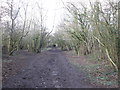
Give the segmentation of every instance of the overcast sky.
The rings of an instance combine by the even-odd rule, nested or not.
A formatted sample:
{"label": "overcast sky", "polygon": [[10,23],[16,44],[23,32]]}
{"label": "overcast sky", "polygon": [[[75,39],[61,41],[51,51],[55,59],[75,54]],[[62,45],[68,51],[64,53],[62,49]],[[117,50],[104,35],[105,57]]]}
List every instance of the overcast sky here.
{"label": "overcast sky", "polygon": [[[78,1],[81,2],[85,1],[83,2],[87,4],[89,0],[62,0],[63,1],[60,0],[43,0],[44,2],[43,6],[44,5],[43,7],[47,9],[48,11],[47,24],[46,22],[47,27],[51,30],[53,26],[53,23],[56,27],[64,17],[65,11],[63,7],[65,6],[63,4],[62,1],[65,3],[68,2],[76,2],[77,4]],[[54,28],[54,32],[55,30],[57,28]]]}
{"label": "overcast sky", "polygon": [[[64,7],[63,3],[61,2],[63,1],[64,3],[68,2],[72,2],[76,3],[80,2],[87,6],[89,6],[89,0],[63,0],[62,1],[61,0],[24,0],[22,1],[31,3],[31,8],[33,4],[34,6],[34,3],[38,2],[40,5],[41,1],[42,1],[42,6],[47,13],[46,21],[46,25],[50,32],[52,29],[53,25],[57,26],[64,17],[65,11],[63,7]],[[108,1],[106,0],[98,0],[102,2]],[[13,0],[16,1],[16,5],[17,4],[19,0]],[[92,1],[97,1],[95,0],[90,0],[90,1],[94,2]],[[4,1],[5,0],[0,0],[0,1]],[[112,0],[115,1],[117,0]],[[55,27],[54,30],[55,32]]]}
{"label": "overcast sky", "polygon": [[[78,2],[85,4],[84,5],[89,7],[89,1],[93,2],[97,0],[64,0],[60,1],[62,0],[42,0],[43,4],[43,9],[44,7],[47,11],[48,10],[47,16],[49,16],[47,18],[46,25],[49,29],[50,31],[52,29],[53,25],[53,23],[56,27],[64,17],[65,11],[63,7],[64,7],[63,3],[61,2],[63,1],[64,3],[69,2],[79,3]],[[98,0],[103,3],[108,0]],[[54,28],[54,32],[55,30],[57,28]],[[117,0],[113,0],[111,1],[115,1]],[[41,0],[37,0],[39,1]]]}

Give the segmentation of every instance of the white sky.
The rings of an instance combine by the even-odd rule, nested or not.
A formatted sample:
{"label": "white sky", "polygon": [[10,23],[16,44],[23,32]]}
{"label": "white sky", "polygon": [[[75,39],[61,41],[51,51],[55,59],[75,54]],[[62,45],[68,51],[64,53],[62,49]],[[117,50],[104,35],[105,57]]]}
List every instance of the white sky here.
{"label": "white sky", "polygon": [[[53,26],[53,23],[56,27],[64,17],[65,11],[63,7],[65,6],[63,5],[62,1],[65,3],[68,2],[72,2],[76,3],[80,2],[87,6],[89,5],[89,0],[62,0],[63,1],[60,0],[42,0],[43,4],[42,3],[44,9],[45,8],[47,10],[48,10],[47,16],[49,17],[47,17],[46,26],[49,28],[50,32]],[[104,2],[108,0],[106,0],[100,0],[98,1]],[[96,1],[98,0],[90,0],[91,1],[93,2]],[[55,30],[57,28],[54,28],[54,32]],[[112,0],[115,1],[117,0]]]}
{"label": "white sky", "polygon": [[[65,6],[63,5],[62,1],[65,3],[68,2],[73,2],[78,3],[76,2],[81,2],[87,6],[89,5],[88,2],[89,4],[89,0],[64,0],[60,1],[62,0],[22,0],[25,2],[30,2],[32,7],[32,4],[33,6],[36,1],[39,3],[40,6],[41,1],[42,1],[42,7],[43,7],[45,11],[49,11],[47,12],[47,16],[46,25],[50,32],[52,29],[54,23],[54,26],[57,26],[64,17],[65,11],[63,7]],[[108,1],[106,0],[98,0],[102,2]],[[5,0],[0,0],[0,2],[3,1]],[[90,0],[91,1],[97,1],[95,0]],[[20,1],[18,0],[13,0],[16,1]],[[112,0],[115,1],[117,0]],[[54,30],[55,32],[55,27]]]}
{"label": "white sky", "polygon": [[[53,23],[56,27],[64,17],[65,11],[63,7],[64,7],[64,6],[61,0],[43,0],[44,2],[44,6],[42,6],[48,10],[47,24],[46,22],[47,27],[51,30],[53,27]],[[66,2],[70,2],[68,1],[73,2],[79,2],[77,1],[81,2],[79,1],[83,2],[83,1],[83,0],[63,0],[64,4]],[[87,4],[88,0],[84,0],[84,3],[85,1]],[[54,32],[55,30],[57,28],[54,28]]]}

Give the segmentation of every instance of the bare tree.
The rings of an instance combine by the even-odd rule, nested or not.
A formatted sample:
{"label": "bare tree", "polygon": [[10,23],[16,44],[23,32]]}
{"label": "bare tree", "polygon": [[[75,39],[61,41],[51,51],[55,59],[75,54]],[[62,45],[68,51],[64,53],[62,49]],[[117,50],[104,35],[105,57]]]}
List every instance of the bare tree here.
{"label": "bare tree", "polygon": [[[118,71],[119,69],[118,74],[118,78],[120,78],[120,0],[118,3],[118,36],[117,34],[118,38],[118,42],[117,40],[118,44],[117,47],[118,45],[118,53],[117,51],[118,57]],[[120,89],[120,80],[118,80],[118,85]]]}
{"label": "bare tree", "polygon": [[40,39],[38,47],[36,50],[37,53],[41,52],[41,51],[45,44],[47,34],[46,30],[46,26],[43,24],[46,22],[44,22],[46,18],[46,13],[45,16],[43,12],[42,1],[40,6],[37,2],[38,11],[39,9],[40,18],[39,23],[40,21],[40,28],[39,41]]}
{"label": "bare tree", "polygon": [[27,19],[27,15],[28,3],[25,5],[23,3],[24,7],[23,5],[24,13],[24,18],[23,23],[22,34],[18,42],[18,50],[19,48],[22,49],[23,47],[22,41],[24,37],[26,37],[29,31],[30,26],[31,22],[31,19],[28,27],[28,30],[25,34],[26,25]]}
{"label": "bare tree", "polygon": [[15,50],[17,49],[15,43],[17,42],[14,40],[14,36],[15,32],[14,34],[15,28],[15,21],[17,18],[20,10],[20,6],[19,6],[16,8],[14,4],[14,1],[12,0],[11,1],[7,1],[7,4],[9,8],[8,9],[8,15],[10,18],[10,22],[11,22],[10,26],[9,39],[9,43],[8,47],[9,55],[12,55]]}

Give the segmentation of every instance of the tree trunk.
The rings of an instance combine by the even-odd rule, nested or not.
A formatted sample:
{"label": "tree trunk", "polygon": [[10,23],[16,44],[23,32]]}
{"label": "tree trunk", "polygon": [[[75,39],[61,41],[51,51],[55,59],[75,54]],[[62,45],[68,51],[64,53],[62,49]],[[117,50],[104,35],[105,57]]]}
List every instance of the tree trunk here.
{"label": "tree trunk", "polygon": [[118,3],[118,54],[117,52],[118,56],[118,85],[120,89],[120,0]]}

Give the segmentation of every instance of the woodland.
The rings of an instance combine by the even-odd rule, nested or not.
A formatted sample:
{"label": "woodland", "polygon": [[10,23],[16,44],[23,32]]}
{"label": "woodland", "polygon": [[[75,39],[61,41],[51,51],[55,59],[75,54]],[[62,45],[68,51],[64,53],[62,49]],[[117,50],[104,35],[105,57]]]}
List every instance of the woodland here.
{"label": "woodland", "polygon": [[49,30],[49,32],[46,26],[46,14],[47,14],[42,7],[42,6],[37,3],[33,7],[29,8],[29,2],[20,2],[16,4],[13,0],[7,0],[0,8],[0,29],[2,32],[2,52],[3,54],[7,54],[10,56],[14,55],[14,52],[21,50],[26,50],[29,52],[41,53],[44,49],[51,47],[54,45],[64,51],[71,51],[78,56],[83,55],[85,56],[96,57],[96,61],[105,62],[109,62],[107,63],[114,71],[114,72],[118,73],[118,77],[120,74],[119,70],[120,68],[120,17],[120,13],[119,15],[120,9],[120,3],[107,0],[106,3],[102,3],[98,1],[94,2],[89,2],[90,6],[89,8],[83,4],[79,3],[76,4],[71,2],[63,3],[65,2],[61,0],[64,6],[64,8],[66,12],[64,13],[64,17],[56,28],[55,27],[56,31],[52,34],[53,30]]}

